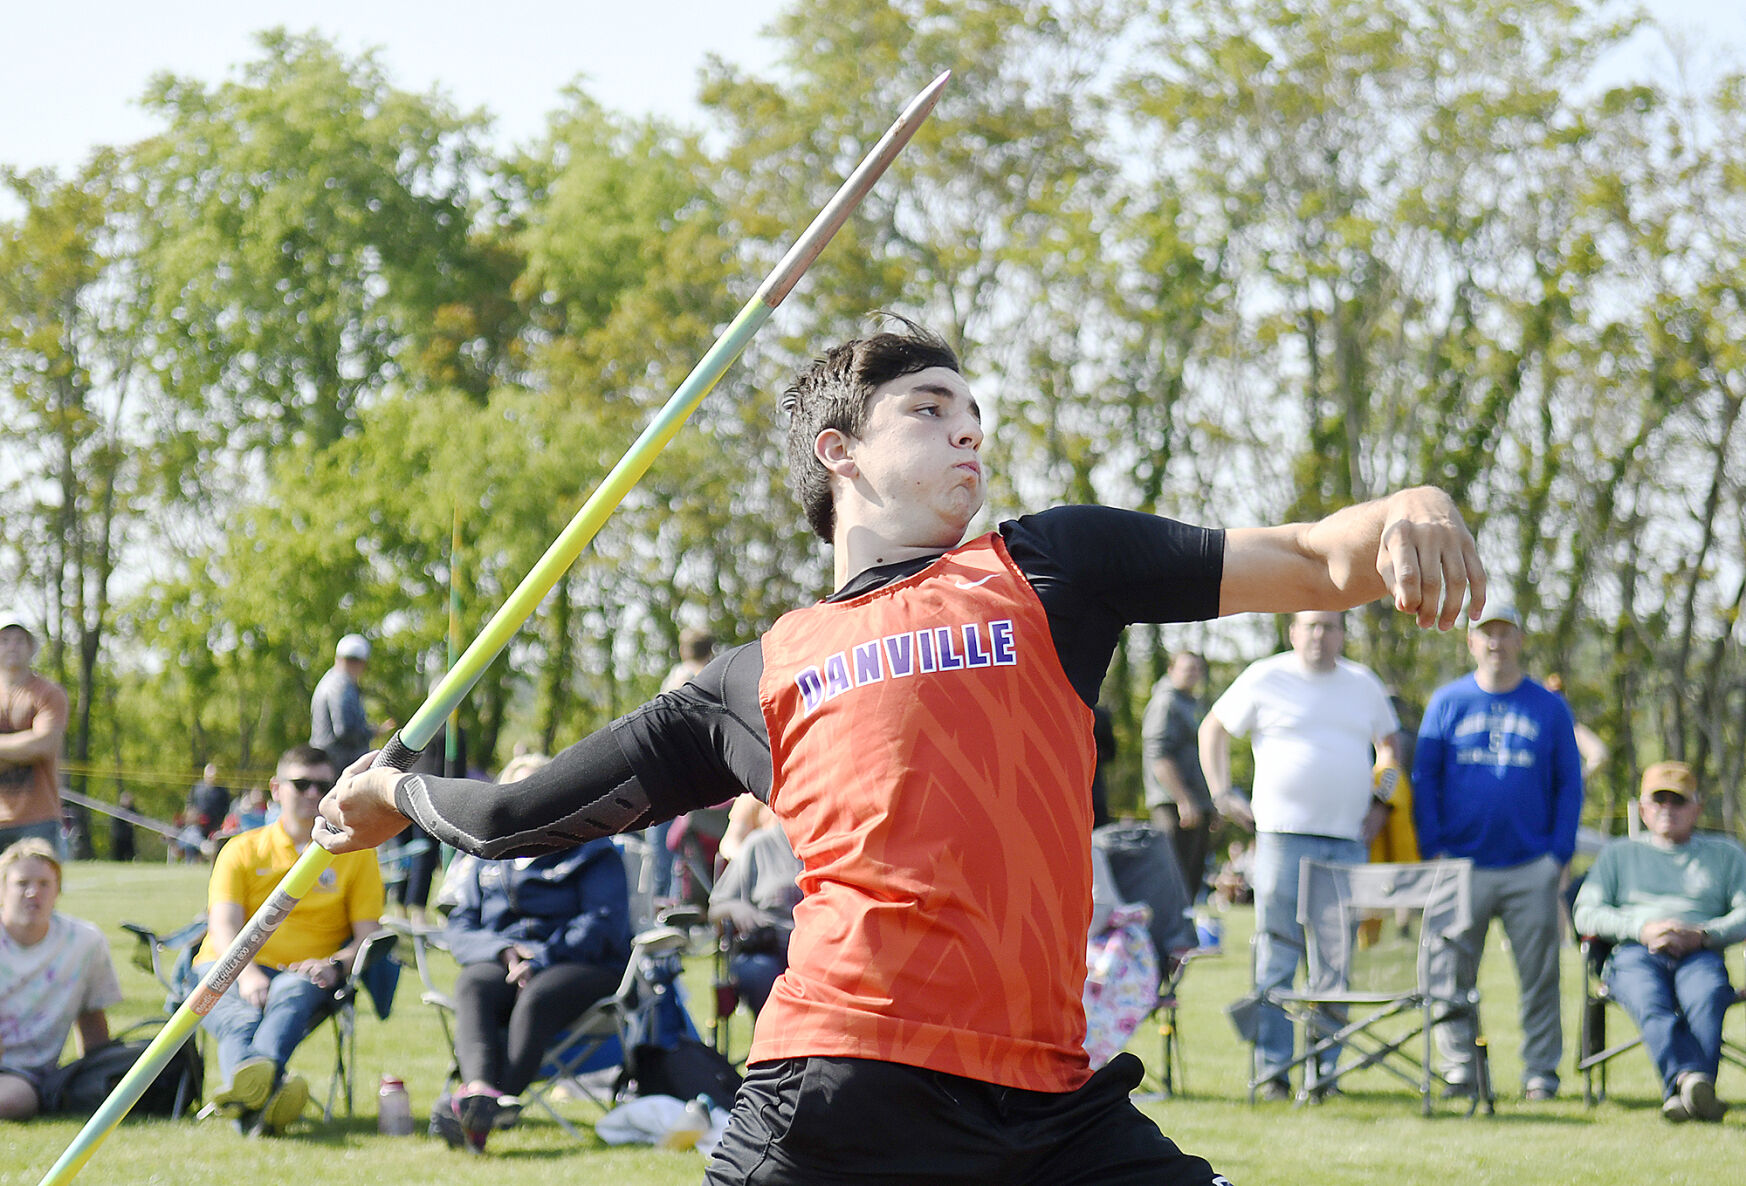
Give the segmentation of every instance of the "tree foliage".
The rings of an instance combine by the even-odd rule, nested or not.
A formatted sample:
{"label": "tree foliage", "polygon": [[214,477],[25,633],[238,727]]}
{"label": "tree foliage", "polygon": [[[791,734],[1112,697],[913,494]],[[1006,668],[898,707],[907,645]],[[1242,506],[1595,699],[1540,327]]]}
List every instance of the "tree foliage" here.
{"label": "tree foliage", "polygon": [[[1739,623],[1746,585],[1741,449],[1746,82],[1593,87],[1594,66],[1636,26],[1583,0],[1169,0],[794,0],[769,32],[780,52],[767,78],[716,60],[705,73],[701,129],[615,114],[578,87],[565,93],[541,141],[511,156],[491,153],[481,119],[395,87],[372,55],[349,58],[320,37],[270,33],[228,81],[156,80],[145,98],[163,129],[68,178],[7,175],[25,215],[0,229],[0,370],[5,376],[5,580],[52,624],[54,671],[77,684],[86,756],[130,769],[218,760],[253,768],[306,729],[307,699],[337,634],[359,628],[379,641],[369,689],[374,715],[405,717],[441,666],[451,579],[471,638],[693,365],[908,95],[945,67],[955,74],[936,115],[478,688],[465,711],[475,759],[488,766],[517,741],[549,749],[629,708],[653,690],[689,622],[737,643],[826,589],[828,567],[784,492],[779,392],[821,343],[868,330],[879,308],[920,318],[955,341],[992,422],[993,517],[1062,501],[1100,501],[1230,526],[1306,517],[1413,482],[1442,484],[1466,508],[1498,584],[1528,615],[1535,671],[1561,671],[1574,706],[1614,747],[1590,806],[1615,818],[1640,764],[1668,754],[1697,761],[1733,819],[1746,756],[1746,682]],[[1130,630],[1104,691],[1126,745],[1117,799],[1134,795],[1138,711],[1169,647],[1196,646],[1233,665],[1280,642],[1270,623]],[[1358,616],[1355,650],[1411,700],[1466,668],[1462,649],[1375,606]]]}

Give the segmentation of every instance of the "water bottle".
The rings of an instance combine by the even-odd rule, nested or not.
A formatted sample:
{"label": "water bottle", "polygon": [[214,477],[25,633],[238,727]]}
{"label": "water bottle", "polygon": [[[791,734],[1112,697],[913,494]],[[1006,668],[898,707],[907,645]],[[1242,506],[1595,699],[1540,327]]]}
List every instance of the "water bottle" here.
{"label": "water bottle", "polygon": [[378,1112],[379,1134],[389,1136],[405,1136],[413,1134],[413,1124],[409,1097],[402,1079],[384,1073],[380,1082]]}
{"label": "water bottle", "polygon": [[686,1104],[682,1114],[661,1138],[660,1147],[672,1150],[686,1150],[694,1148],[700,1139],[707,1134],[711,1126],[710,1104],[708,1098],[700,1095]]}

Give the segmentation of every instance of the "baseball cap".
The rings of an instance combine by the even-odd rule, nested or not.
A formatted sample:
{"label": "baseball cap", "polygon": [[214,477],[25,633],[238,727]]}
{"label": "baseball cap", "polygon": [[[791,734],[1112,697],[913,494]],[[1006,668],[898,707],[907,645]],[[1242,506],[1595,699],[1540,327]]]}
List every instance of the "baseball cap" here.
{"label": "baseball cap", "polygon": [[1477,629],[1493,622],[1504,622],[1521,629],[1522,624],[1519,613],[1514,606],[1506,602],[1493,603],[1488,602],[1479,619],[1471,624],[1471,628]]}
{"label": "baseball cap", "polygon": [[336,646],[336,657],[343,659],[355,659],[366,660],[370,657],[371,648],[370,643],[361,634],[351,633],[341,638]]}
{"label": "baseball cap", "polygon": [[16,627],[22,629],[34,639],[35,635],[28,621],[19,613],[12,611],[0,611],[0,630],[9,627]]}
{"label": "baseball cap", "polygon": [[1687,763],[1676,761],[1663,761],[1652,764],[1644,770],[1641,782],[1641,794],[1647,796],[1659,791],[1669,791],[1689,799],[1695,799],[1697,795],[1696,777]]}

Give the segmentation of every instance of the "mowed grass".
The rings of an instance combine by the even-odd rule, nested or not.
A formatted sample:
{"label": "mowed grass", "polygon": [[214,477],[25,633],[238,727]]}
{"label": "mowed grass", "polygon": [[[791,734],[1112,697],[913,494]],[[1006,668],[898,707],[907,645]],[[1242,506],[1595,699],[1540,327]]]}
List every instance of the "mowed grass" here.
{"label": "mowed grass", "polygon": [[[1635,1051],[1614,1062],[1609,1101],[1591,1109],[1582,1102],[1580,1081],[1567,1073],[1564,1097],[1548,1105],[1522,1102],[1513,972],[1495,929],[1482,980],[1494,1078],[1500,1090],[1496,1116],[1468,1119],[1446,1106],[1427,1121],[1404,1085],[1376,1070],[1347,1080],[1348,1096],[1314,1108],[1246,1104],[1247,1058],[1222,1010],[1247,989],[1250,912],[1238,909],[1225,917],[1225,955],[1195,961],[1184,986],[1180,1024],[1187,1061],[1186,1095],[1141,1105],[1183,1148],[1208,1158],[1240,1186],[1262,1183],[1594,1183],[1600,1186],[1733,1181],[1740,1173],[1746,1108],[1719,1125],[1670,1126],[1659,1118],[1659,1090],[1646,1056]],[[701,1181],[702,1157],[641,1147],[611,1148],[591,1138],[579,1145],[548,1119],[530,1112],[519,1129],[493,1136],[489,1155],[471,1158],[423,1136],[385,1139],[375,1132],[375,1084],[385,1071],[406,1079],[420,1125],[442,1081],[449,1055],[432,1011],[420,1004],[417,975],[408,968],[392,1017],[384,1023],[361,1007],[356,1116],[323,1124],[313,1108],[299,1135],[284,1139],[244,1139],[223,1122],[127,1121],[107,1138],[80,1176],[82,1182],[124,1184],[441,1183],[534,1186],[600,1182],[621,1186],[663,1186]],[[135,940],[118,926],[126,919],[169,931],[199,911],[204,900],[205,868],[85,863],[69,866],[62,910],[98,922],[109,932],[127,1000],[110,1013],[116,1028],[136,1019],[161,1017],[162,992],[130,959]],[[78,1120],[0,1124],[0,1184],[36,1183],[79,1132]],[[332,1067],[333,1041],[325,1027],[303,1045],[293,1063],[322,1100]],[[709,960],[699,955],[686,970],[694,1018],[707,1026]],[[1566,1047],[1572,1047],[1580,971],[1571,949],[1565,963]],[[1148,1023],[1130,1046],[1155,1071],[1160,1053],[1157,1032]],[[1724,1066],[1721,1094],[1746,1099],[1746,1073]],[[571,1103],[565,1114],[586,1125],[599,1114],[587,1103]],[[1746,1041],[1746,1009],[1730,1017],[1730,1034]],[[738,1047],[750,1037],[743,1014],[733,1027]],[[1615,1015],[1615,1033],[1628,1032],[1628,1022]]]}

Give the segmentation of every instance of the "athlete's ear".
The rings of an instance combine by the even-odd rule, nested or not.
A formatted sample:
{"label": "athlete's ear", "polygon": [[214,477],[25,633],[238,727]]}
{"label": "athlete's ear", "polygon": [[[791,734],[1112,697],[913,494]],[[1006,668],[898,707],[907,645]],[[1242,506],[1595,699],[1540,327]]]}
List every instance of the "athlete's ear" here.
{"label": "athlete's ear", "polygon": [[859,476],[859,470],[852,456],[853,437],[839,429],[827,428],[820,432],[815,442],[815,455],[821,463],[833,476],[849,480]]}

